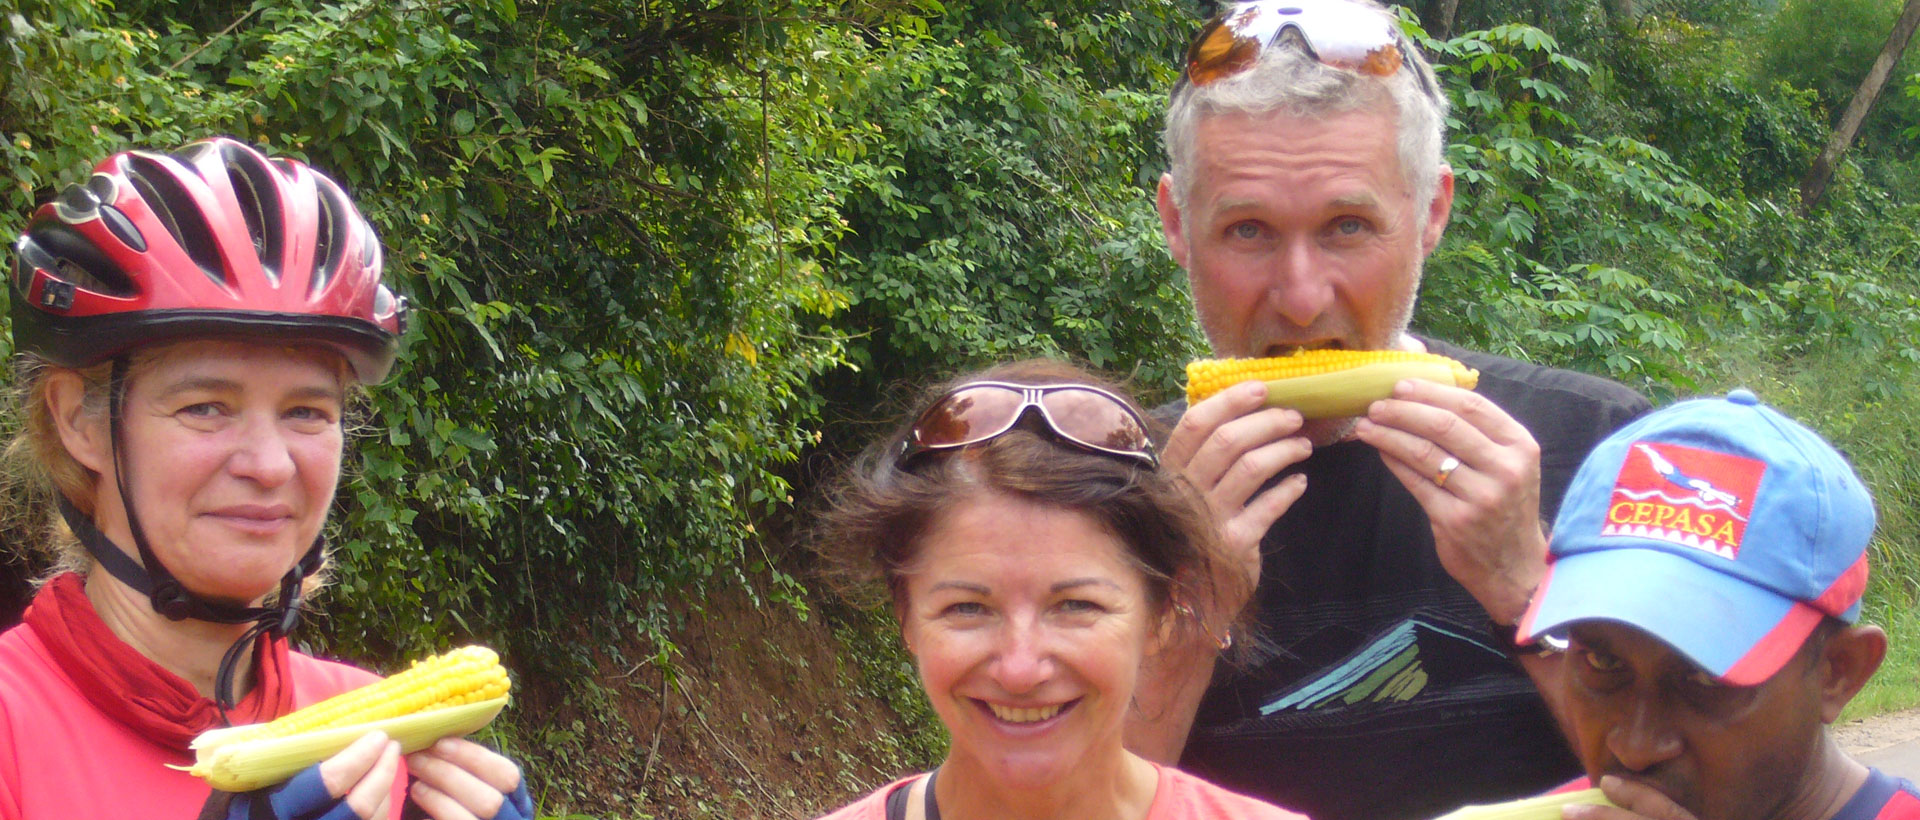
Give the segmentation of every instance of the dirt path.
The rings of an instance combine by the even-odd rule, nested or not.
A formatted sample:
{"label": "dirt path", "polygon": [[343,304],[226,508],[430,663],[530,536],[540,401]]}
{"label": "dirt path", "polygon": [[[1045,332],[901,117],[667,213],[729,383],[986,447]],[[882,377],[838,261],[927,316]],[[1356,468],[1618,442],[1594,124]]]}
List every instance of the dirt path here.
{"label": "dirt path", "polygon": [[1835,726],[1833,732],[1846,752],[1857,755],[1888,748],[1920,737],[1920,708],[1906,711],[1886,714]]}

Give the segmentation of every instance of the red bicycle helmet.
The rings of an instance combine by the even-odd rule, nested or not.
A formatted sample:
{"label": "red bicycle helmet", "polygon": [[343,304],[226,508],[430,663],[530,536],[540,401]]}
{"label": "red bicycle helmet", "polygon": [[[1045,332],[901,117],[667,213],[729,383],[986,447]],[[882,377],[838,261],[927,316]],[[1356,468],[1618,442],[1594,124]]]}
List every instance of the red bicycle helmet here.
{"label": "red bicycle helmet", "polygon": [[11,310],[15,347],[68,367],[88,367],[143,346],[189,337],[231,336],[320,341],[341,351],[362,383],[378,383],[391,371],[408,305],[381,283],[382,253],[375,232],[336,183],[300,161],[269,157],[236,139],[221,137],[189,144],[170,154],[128,150],[99,162],[92,177],[39,207],[16,244]]}

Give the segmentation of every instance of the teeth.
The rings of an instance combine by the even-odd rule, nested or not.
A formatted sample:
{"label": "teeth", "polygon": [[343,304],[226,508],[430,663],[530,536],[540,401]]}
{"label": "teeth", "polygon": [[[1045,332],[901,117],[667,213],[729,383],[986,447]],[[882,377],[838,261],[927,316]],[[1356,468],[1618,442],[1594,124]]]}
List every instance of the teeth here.
{"label": "teeth", "polygon": [[1016,723],[1031,723],[1047,720],[1059,713],[1063,705],[1055,704],[1050,706],[1026,708],[1007,707],[996,704],[988,703],[990,708],[997,718],[1006,721]]}

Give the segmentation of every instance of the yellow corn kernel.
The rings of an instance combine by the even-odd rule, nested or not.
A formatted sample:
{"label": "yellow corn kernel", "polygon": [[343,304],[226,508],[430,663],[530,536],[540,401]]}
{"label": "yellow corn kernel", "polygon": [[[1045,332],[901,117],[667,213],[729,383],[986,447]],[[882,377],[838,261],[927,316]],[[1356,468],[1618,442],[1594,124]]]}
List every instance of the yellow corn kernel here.
{"label": "yellow corn kernel", "polygon": [[1265,381],[1270,385],[1266,405],[1294,408],[1310,419],[1360,415],[1371,402],[1390,396],[1393,386],[1401,380],[1413,378],[1469,389],[1477,386],[1478,372],[1449,357],[1404,351],[1307,350],[1281,357],[1197,360],[1188,364],[1188,401],[1195,404],[1237,383],[1253,380]]}
{"label": "yellow corn kernel", "polygon": [[403,754],[420,750],[442,737],[461,735],[485,726],[506,703],[511,684],[495,653],[486,647],[468,646],[419,661],[400,673],[309,706],[267,723],[206,731],[191,743],[198,756],[188,771],[224,791],[247,791],[278,783],[346,747],[369,731],[382,731],[401,743]]}
{"label": "yellow corn kernel", "polygon": [[1614,806],[1597,788],[1585,790],[1544,795],[1496,804],[1467,806],[1442,816],[1439,820],[1559,820],[1562,814],[1561,807],[1568,805],[1587,805]]}

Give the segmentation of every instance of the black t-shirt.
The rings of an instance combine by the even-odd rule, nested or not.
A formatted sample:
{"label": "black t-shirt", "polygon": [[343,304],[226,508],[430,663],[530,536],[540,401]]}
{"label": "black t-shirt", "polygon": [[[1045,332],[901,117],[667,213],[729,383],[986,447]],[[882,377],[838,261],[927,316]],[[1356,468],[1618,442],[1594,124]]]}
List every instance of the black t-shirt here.
{"label": "black t-shirt", "polygon": [[[1424,511],[1366,443],[1347,442],[1321,448],[1295,469],[1311,476],[1305,494],[1267,534],[1256,605],[1263,635],[1278,654],[1250,669],[1220,665],[1197,716],[1181,766],[1214,782],[1323,820],[1416,820],[1433,817],[1467,803],[1484,803],[1538,793],[1575,777],[1580,769],[1527,674],[1500,650],[1484,610],[1440,565]],[[1527,427],[1541,447],[1542,519],[1550,523],[1574,471],[1594,443],[1651,407],[1643,397],[1615,382],[1429,342],[1429,349],[1481,370],[1478,390]]]}

